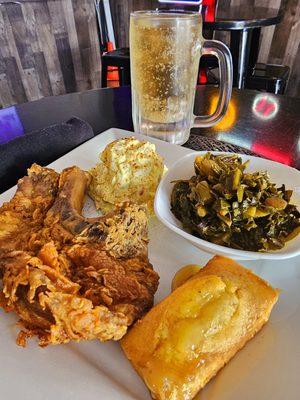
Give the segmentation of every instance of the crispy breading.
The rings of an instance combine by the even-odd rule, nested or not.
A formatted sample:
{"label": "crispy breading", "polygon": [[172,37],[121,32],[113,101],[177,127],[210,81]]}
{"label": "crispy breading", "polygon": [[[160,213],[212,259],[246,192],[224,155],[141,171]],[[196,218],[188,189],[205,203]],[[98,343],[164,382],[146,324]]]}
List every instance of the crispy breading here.
{"label": "crispy breading", "polygon": [[65,343],[71,340],[118,340],[126,333],[127,327],[140,317],[152,306],[154,294],[158,285],[158,275],[153,270],[147,255],[147,216],[143,206],[128,204],[121,205],[117,210],[100,218],[86,219],[81,215],[86,189],[90,179],[88,174],[76,167],[67,168],[59,175],[53,170],[34,165],[28,170],[28,176],[19,181],[17,191],[13,199],[0,208],[0,274],[3,284],[2,304],[8,309],[13,310],[19,315],[24,328],[17,339],[19,345],[24,346],[27,338],[35,335],[39,337],[40,345]]}

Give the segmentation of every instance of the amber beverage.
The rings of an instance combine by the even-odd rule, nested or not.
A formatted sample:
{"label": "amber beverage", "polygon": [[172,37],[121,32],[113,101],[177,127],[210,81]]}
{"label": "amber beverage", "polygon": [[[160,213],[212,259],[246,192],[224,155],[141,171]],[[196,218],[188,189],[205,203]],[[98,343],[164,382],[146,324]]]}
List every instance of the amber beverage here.
{"label": "amber beverage", "polygon": [[[135,132],[140,133],[178,144],[182,144],[188,140],[191,127],[196,126],[210,126],[218,122],[224,116],[231,95],[232,75],[231,58],[230,53],[226,46],[219,42],[213,41],[205,41],[202,36],[202,22],[201,15],[196,13],[151,11],[139,11],[131,14],[130,29],[130,45],[132,96],[132,113]],[[212,116],[204,117],[194,117],[193,110],[200,56],[205,53],[214,54],[219,57],[221,70],[221,94],[219,104],[216,111]]]}

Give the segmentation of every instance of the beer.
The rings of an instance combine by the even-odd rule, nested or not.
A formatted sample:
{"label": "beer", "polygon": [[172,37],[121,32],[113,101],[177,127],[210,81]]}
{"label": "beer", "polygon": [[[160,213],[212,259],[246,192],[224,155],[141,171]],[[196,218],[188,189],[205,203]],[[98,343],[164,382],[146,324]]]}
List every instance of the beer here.
{"label": "beer", "polygon": [[[226,112],[231,95],[232,79],[232,64],[230,51],[223,43],[211,40],[205,41],[202,36],[202,23],[201,14],[176,11],[139,11],[131,14],[130,21],[130,49],[132,96],[132,115],[135,132],[154,137],[177,144],[182,144],[188,140],[191,127],[209,127],[219,122]],[[193,110],[199,64],[200,54],[213,54],[219,58],[220,84],[220,98],[215,112],[209,116],[193,116]]]}
{"label": "beer", "polygon": [[200,17],[196,19],[189,16],[174,23],[174,19],[168,18],[168,14],[159,15],[159,24],[155,17],[155,13],[149,13],[153,17],[132,18],[130,26],[130,47],[133,108],[133,119],[135,131],[160,138],[174,143],[181,142],[190,130],[192,121],[192,115],[202,39],[201,32],[202,27]]}

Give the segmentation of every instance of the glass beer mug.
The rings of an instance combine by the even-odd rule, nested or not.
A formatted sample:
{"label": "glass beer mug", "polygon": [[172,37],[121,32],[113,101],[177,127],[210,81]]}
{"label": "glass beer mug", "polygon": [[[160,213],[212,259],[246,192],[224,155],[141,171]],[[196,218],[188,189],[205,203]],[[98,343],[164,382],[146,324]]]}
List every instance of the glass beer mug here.
{"label": "glass beer mug", "polygon": [[[212,40],[205,40],[202,36],[202,16],[197,13],[162,11],[139,11],[131,13],[130,19],[130,52],[132,95],[132,115],[135,132],[150,136],[176,144],[182,144],[188,141],[191,127],[209,127],[219,122],[225,115],[231,95],[232,85],[232,61],[230,52],[226,45],[220,42]],[[205,54],[216,55],[219,61],[220,79],[220,95],[215,113],[208,116],[194,116],[193,111],[200,56]]]}

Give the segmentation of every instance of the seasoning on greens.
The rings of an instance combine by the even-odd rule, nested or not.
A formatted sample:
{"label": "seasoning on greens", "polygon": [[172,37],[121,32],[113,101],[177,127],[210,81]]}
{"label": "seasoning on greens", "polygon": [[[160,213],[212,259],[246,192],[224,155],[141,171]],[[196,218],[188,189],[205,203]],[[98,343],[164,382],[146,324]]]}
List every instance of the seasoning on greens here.
{"label": "seasoning on greens", "polygon": [[188,180],[175,181],[171,197],[171,211],[183,224],[185,228],[198,237],[220,245],[238,249],[254,251],[266,251],[279,249],[283,247],[285,242],[295,237],[300,231],[300,214],[295,205],[289,203],[293,190],[286,190],[284,184],[277,188],[275,184],[271,182],[267,172],[246,173],[245,170],[249,162],[242,163],[241,158],[236,155],[213,155],[207,152],[205,155],[196,157],[194,165],[196,175]]}

